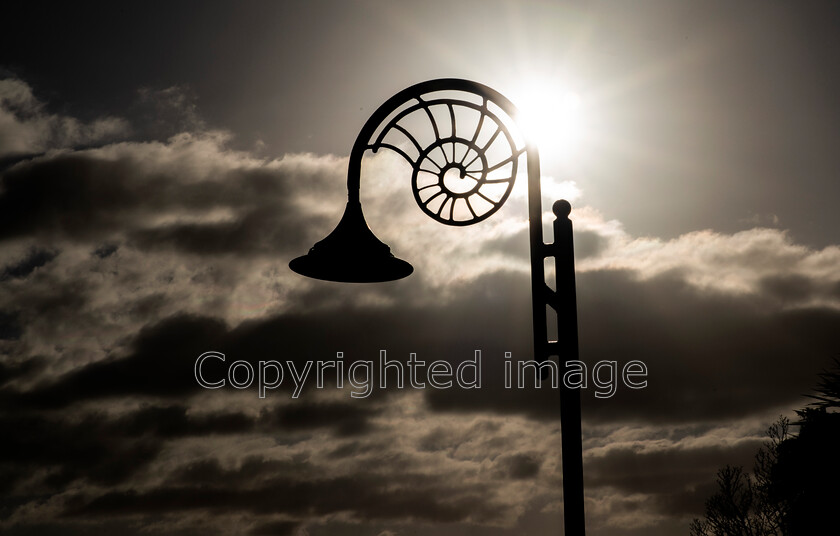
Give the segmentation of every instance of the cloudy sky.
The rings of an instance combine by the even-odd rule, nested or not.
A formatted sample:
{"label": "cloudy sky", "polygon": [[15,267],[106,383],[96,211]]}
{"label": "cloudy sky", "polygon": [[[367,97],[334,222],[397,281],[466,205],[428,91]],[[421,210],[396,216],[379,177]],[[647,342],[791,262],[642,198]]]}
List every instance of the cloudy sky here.
{"label": "cloudy sky", "polygon": [[[643,360],[649,372],[647,389],[619,388],[610,399],[582,391],[587,531],[596,536],[685,534],[712,489],[716,469],[727,463],[749,465],[770,422],[802,405],[819,372],[840,352],[840,180],[840,79],[837,5],[752,2],[314,2],[47,5],[5,8],[0,51],[0,532],[14,534],[462,535],[555,535],[562,523],[559,411],[556,390],[502,388],[504,352],[525,360],[532,354],[525,185],[521,178],[501,211],[473,227],[446,227],[425,216],[414,201],[405,164],[391,153],[365,158],[361,197],[369,225],[416,272],[401,281],[372,285],[319,282],[292,273],[287,264],[331,231],[343,211],[348,154],[360,128],[377,107],[398,90],[427,79],[456,76],[488,84],[519,104],[542,152],[544,206],[563,196],[574,206],[581,358],[586,362]],[[194,380],[194,362],[204,351],[222,352],[231,361],[288,360],[300,369],[311,361],[377,361],[383,349],[391,359],[462,362],[482,351],[481,389],[376,388],[368,398],[355,398],[330,375],[320,390],[312,377],[295,399],[291,377],[261,400],[255,388],[205,390]],[[218,360],[206,371],[223,376]]]}

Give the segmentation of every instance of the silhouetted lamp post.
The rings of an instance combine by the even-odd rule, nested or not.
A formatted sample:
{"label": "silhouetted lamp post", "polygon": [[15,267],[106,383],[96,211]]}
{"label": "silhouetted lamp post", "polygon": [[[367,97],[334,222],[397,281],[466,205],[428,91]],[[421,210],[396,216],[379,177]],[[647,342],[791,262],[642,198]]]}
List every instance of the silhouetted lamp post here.
{"label": "silhouetted lamp post", "polygon": [[[484,220],[500,208],[511,192],[521,157],[525,155],[527,165],[533,321],[535,357],[539,362],[557,356],[562,379],[565,361],[578,359],[578,345],[572,225],[568,217],[572,206],[565,200],[554,202],[554,243],[546,244],[543,238],[539,156],[537,147],[509,127],[516,124],[517,110],[507,98],[487,86],[463,79],[438,79],[417,84],[397,93],[377,109],[364,125],[352,148],[348,173],[348,200],[344,214],[336,228],[305,255],[290,261],[290,268],[301,275],[324,280],[343,282],[383,282],[404,278],[413,272],[412,265],[392,255],[389,247],[376,238],[365,222],[359,199],[362,156],[368,150],[390,149],[403,157],[412,167],[412,190],[418,205],[429,217],[448,225],[465,226]],[[578,389],[568,389],[560,381],[564,512],[566,536],[584,536],[584,513],[580,397]],[[558,341],[548,341],[546,307],[554,309],[557,314]],[[545,283],[544,260],[553,257],[555,261],[556,292]]]}

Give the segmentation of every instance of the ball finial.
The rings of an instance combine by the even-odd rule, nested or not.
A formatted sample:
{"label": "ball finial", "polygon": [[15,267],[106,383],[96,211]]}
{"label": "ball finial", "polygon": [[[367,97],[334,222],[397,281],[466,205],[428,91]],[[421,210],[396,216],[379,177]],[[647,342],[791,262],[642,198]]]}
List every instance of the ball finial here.
{"label": "ball finial", "polygon": [[563,217],[568,217],[570,213],[572,208],[570,203],[567,200],[563,199],[555,202],[552,207],[554,213],[558,218]]}

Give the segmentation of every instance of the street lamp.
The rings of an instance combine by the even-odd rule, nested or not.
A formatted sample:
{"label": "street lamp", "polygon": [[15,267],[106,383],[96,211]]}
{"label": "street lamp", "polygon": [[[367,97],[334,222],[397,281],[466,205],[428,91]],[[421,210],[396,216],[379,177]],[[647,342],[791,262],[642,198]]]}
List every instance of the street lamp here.
{"label": "street lamp", "polygon": [[[510,195],[523,154],[527,166],[533,323],[535,358],[540,362],[555,357],[559,360],[561,377],[565,371],[564,362],[578,359],[578,344],[572,225],[568,217],[572,207],[565,199],[554,203],[554,243],[546,244],[543,239],[539,155],[536,146],[511,128],[517,115],[516,107],[500,93],[482,84],[462,79],[436,79],[417,84],[397,93],[378,108],[365,123],[354,144],[350,155],[348,175],[348,202],[339,224],[328,236],[313,246],[307,254],[290,261],[290,268],[301,275],[324,280],[343,282],[382,282],[405,278],[414,271],[409,263],[395,257],[367,226],[362,212],[359,195],[362,156],[369,150],[389,149],[403,157],[412,167],[412,191],[421,210],[440,223],[457,226],[471,225],[487,218],[497,211]],[[569,536],[585,535],[580,402],[579,390],[566,387],[561,380],[560,393],[565,534]],[[546,307],[551,307],[557,314],[558,341],[548,341]],[[544,260],[555,258],[556,292],[545,283]],[[425,122],[426,137],[418,133],[420,122]]]}

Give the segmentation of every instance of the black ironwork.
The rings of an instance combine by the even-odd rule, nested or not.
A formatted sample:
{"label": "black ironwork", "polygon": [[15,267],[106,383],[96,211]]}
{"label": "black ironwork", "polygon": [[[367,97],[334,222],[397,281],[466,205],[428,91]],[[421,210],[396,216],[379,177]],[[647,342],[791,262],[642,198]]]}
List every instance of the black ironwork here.
{"label": "black ironwork", "polygon": [[[501,119],[488,108],[488,101],[485,96],[480,104],[453,98],[434,98],[427,100],[415,94],[416,103],[404,108],[388,122],[366,149],[377,151],[381,148],[389,148],[402,156],[412,165],[412,188],[416,202],[426,214],[441,223],[460,226],[469,225],[483,220],[495,213],[504,203],[512,190],[518,167],[518,161],[525,148],[518,148],[510,131]],[[424,147],[407,127],[399,123],[421,109],[428,120],[434,133],[434,140]],[[400,147],[383,140],[396,131],[405,137],[417,151],[418,157],[413,157]],[[472,110],[480,115],[473,127],[458,126],[459,109]],[[501,158],[491,164],[487,151],[499,139],[503,140]],[[432,108],[445,109],[448,120],[446,136],[443,125],[439,125]],[[488,128],[488,139],[479,141],[484,128]],[[495,170],[505,170],[501,177],[490,177]],[[461,217],[456,217],[456,208],[460,205]],[[453,170],[458,179],[448,180]],[[501,191],[491,185],[504,185]]]}
{"label": "black ironwork", "polygon": [[[348,174],[348,203],[340,223],[330,235],[315,245],[308,254],[293,260],[289,266],[300,274],[320,279],[348,282],[372,282],[393,280],[408,276],[413,270],[409,264],[392,256],[389,247],[376,238],[365,223],[359,200],[362,158],[367,151],[391,150],[403,157],[412,167],[411,185],[415,200],[425,213],[440,223],[462,226],[478,223],[495,213],[509,197],[517,174],[520,159],[524,154],[527,166],[533,327],[535,357],[539,362],[556,356],[564,372],[564,362],[578,359],[578,344],[572,227],[569,217],[571,206],[565,199],[555,203],[554,242],[546,245],[543,236],[539,154],[535,145],[521,132],[521,144],[508,125],[515,125],[517,109],[508,99],[488,86],[462,79],[439,79],[416,84],[394,95],[374,112],[360,131],[351,151]],[[582,453],[579,390],[567,388],[560,381],[562,450],[565,535],[583,536],[585,532]],[[416,114],[428,119],[432,134],[431,140],[421,140],[407,120]],[[546,307],[554,309],[557,314],[558,341],[548,340]],[[547,258],[555,258],[556,292],[546,284],[544,263]],[[478,113],[474,128],[458,128],[459,109]],[[448,121],[436,119],[436,110],[439,116],[448,117]],[[497,111],[507,116],[508,122]]]}

